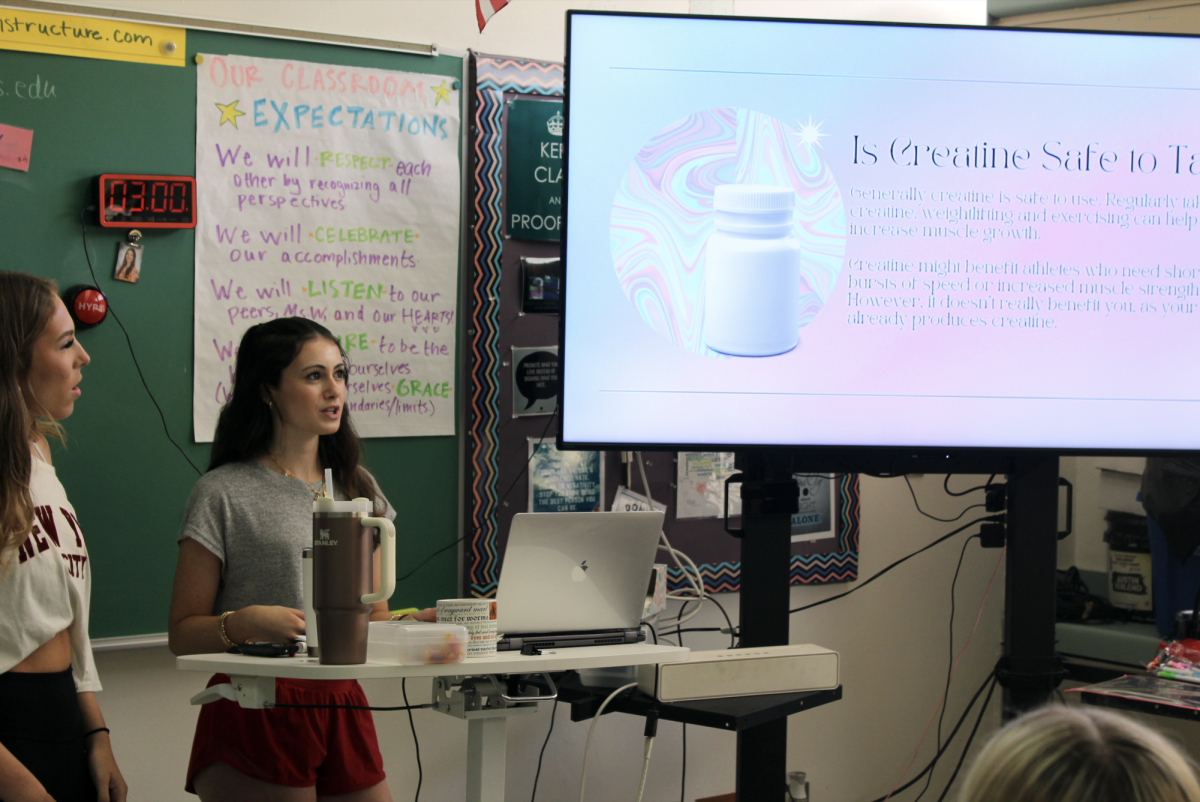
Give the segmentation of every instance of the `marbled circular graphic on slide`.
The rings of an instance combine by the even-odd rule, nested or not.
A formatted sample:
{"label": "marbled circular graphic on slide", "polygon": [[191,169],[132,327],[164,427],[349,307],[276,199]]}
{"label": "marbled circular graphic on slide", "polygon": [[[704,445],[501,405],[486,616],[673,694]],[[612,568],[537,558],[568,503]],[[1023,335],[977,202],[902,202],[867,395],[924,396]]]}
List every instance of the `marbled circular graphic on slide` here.
{"label": "marbled circular graphic on slide", "polygon": [[820,154],[820,124],[797,122],[794,127],[763,113],[729,106],[694,113],[661,130],[639,151],[623,175],[613,202],[610,224],[610,245],[616,273],[623,290],[646,324],[678,346],[692,352],[722,357],[704,343],[704,255],[706,242],[716,227],[712,193],[721,184],[772,184],[796,189],[793,235],[801,242],[801,327],[808,325],[825,305],[842,268],[846,242],[846,214],[837,182]]}

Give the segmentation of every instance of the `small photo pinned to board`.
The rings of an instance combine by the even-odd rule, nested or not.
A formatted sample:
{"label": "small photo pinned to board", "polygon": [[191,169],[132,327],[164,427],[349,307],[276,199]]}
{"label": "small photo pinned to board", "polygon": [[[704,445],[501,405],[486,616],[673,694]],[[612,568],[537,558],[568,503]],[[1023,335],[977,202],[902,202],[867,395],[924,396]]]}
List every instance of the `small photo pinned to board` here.
{"label": "small photo pinned to board", "polygon": [[124,281],[130,283],[137,283],[139,279],[143,252],[142,247],[123,242],[119,247],[114,276],[116,280]]}

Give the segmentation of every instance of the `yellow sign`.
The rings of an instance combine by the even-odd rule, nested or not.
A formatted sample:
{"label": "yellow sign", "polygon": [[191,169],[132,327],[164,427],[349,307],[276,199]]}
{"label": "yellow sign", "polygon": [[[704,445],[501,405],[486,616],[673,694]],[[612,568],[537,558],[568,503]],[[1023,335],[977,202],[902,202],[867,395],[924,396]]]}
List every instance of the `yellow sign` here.
{"label": "yellow sign", "polygon": [[186,44],[186,29],[149,25],[120,20],[62,15],[7,8],[0,8],[0,49],[184,67]]}

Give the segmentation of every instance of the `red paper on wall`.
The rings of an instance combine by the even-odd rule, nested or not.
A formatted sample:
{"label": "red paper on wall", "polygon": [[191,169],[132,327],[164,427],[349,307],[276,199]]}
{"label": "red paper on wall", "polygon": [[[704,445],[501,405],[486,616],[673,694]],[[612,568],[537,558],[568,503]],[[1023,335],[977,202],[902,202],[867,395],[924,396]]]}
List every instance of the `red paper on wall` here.
{"label": "red paper on wall", "polygon": [[33,131],[0,124],[0,166],[28,172],[32,145]]}

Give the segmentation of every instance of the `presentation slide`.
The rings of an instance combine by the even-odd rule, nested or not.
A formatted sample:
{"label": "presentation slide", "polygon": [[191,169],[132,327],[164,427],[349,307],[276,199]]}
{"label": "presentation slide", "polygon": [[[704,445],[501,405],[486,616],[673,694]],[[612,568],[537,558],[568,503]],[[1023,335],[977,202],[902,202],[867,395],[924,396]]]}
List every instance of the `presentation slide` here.
{"label": "presentation slide", "polygon": [[1193,363],[1200,325],[1200,38],[589,14],[572,14],[569,25],[563,437],[568,444],[907,446],[1140,450],[1200,448],[1200,372]]}

